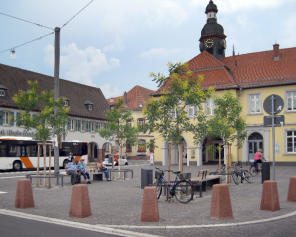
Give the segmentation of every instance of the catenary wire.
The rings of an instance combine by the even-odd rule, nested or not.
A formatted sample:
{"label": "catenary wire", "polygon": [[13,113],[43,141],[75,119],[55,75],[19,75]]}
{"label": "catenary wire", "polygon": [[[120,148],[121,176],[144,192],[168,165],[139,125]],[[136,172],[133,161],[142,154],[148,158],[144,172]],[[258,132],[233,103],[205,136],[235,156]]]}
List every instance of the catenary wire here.
{"label": "catenary wire", "polygon": [[21,44],[15,46],[4,50],[0,51],[0,53],[3,53],[7,51],[12,51],[10,50],[15,49],[25,45],[31,43],[35,41],[40,40],[50,35],[54,34],[54,32],[49,33],[47,34],[34,39]]}
{"label": "catenary wire", "polygon": [[51,27],[50,27],[37,23],[27,20],[17,17],[1,12],[0,13],[0,14],[8,17],[12,18],[28,23],[36,25],[40,27],[46,28],[51,30],[55,30]]}
{"label": "catenary wire", "polygon": [[59,28],[62,28],[64,27],[68,24],[78,15],[91,4],[94,0],[92,0],[89,2],[82,8],[73,16],[65,23]]}

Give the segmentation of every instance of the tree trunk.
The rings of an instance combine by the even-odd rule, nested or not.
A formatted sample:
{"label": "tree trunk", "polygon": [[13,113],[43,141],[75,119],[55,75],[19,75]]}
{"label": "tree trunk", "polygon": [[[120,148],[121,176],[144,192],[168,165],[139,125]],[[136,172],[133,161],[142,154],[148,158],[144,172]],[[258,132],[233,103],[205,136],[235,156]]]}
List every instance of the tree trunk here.
{"label": "tree trunk", "polygon": [[182,144],[180,143],[178,144],[179,158],[179,169],[182,174],[183,172],[183,153]]}
{"label": "tree trunk", "polygon": [[[168,146],[168,170],[172,169],[171,168],[171,144],[169,141]],[[170,172],[168,172],[168,183],[170,183]]]}
{"label": "tree trunk", "polygon": [[44,173],[43,171],[44,177],[44,187],[48,186],[47,185],[46,174],[46,141],[41,142],[43,143],[43,159],[44,157],[43,161],[44,167]]}
{"label": "tree trunk", "polygon": [[36,183],[36,187],[39,187],[39,180],[40,182],[39,177],[40,162],[40,144],[38,144],[38,148],[37,155],[38,155],[37,160],[37,170],[36,174],[37,176]]}

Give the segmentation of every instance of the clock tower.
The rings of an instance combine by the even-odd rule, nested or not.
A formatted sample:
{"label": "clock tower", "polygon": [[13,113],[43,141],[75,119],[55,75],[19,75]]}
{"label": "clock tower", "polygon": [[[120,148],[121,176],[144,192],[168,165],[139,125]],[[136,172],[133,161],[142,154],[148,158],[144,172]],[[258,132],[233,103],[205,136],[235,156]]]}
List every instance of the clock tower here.
{"label": "clock tower", "polygon": [[211,54],[218,59],[225,58],[226,40],[225,42],[226,35],[224,35],[224,31],[223,27],[219,24],[218,25],[216,15],[218,11],[217,7],[213,2],[212,0],[210,0],[210,1],[206,8],[207,22],[204,26],[201,32],[200,43],[199,47],[201,52],[205,50]]}

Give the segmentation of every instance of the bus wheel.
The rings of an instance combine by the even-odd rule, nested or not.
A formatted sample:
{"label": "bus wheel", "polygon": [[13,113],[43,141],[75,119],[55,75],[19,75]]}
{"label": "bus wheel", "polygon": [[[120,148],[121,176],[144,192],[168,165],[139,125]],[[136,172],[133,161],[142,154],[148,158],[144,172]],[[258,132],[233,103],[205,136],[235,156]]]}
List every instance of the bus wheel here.
{"label": "bus wheel", "polygon": [[63,168],[65,169],[69,161],[69,159],[68,161],[67,159],[63,161]]}
{"label": "bus wheel", "polygon": [[20,161],[15,161],[13,164],[13,169],[16,171],[21,171],[22,169],[22,165]]}

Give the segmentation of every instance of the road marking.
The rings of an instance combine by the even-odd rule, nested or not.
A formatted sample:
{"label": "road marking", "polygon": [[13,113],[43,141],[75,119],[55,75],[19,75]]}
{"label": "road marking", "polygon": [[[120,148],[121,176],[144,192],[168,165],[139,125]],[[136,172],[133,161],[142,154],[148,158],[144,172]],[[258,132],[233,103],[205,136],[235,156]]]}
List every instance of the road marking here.
{"label": "road marking", "polygon": [[31,220],[38,221],[65,226],[73,228],[82,229],[90,231],[103,233],[129,237],[157,237],[157,235],[148,234],[126,230],[117,229],[109,227],[94,225],[87,224],[83,223],[75,222],[64,220],[59,219],[40,216],[13,211],[4,209],[0,209],[0,214],[12,216]]}
{"label": "road marking", "polygon": [[0,191],[0,194],[4,194],[8,192]]}
{"label": "road marking", "polygon": [[[138,225],[103,225],[106,227],[115,228],[136,229],[178,229],[199,228],[205,228],[226,227],[239,226],[246,225],[250,225],[268,222],[275,221],[287,218],[296,215],[296,211],[290,213],[275,217],[265,219],[250,221],[241,222],[233,223],[210,224],[194,225],[173,225],[175,226],[167,225],[150,226]],[[101,224],[97,224],[97,226],[101,226]]]}
{"label": "road marking", "polygon": [[23,178],[26,176],[11,176],[9,177],[0,177],[0,179],[8,179],[19,178]]}

